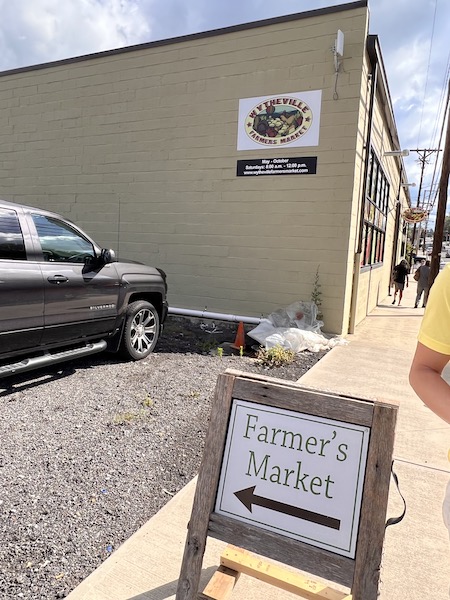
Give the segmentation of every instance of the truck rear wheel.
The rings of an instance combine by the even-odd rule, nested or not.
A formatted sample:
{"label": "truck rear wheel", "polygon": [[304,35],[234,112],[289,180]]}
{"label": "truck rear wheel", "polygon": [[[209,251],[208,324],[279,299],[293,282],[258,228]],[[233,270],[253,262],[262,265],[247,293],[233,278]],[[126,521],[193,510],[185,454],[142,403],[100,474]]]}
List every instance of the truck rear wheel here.
{"label": "truck rear wheel", "polygon": [[137,301],[130,304],[127,310],[123,336],[121,344],[121,353],[129,358],[133,360],[139,360],[145,358],[153,351],[158,339],[160,328],[160,322],[158,313],[152,304],[146,301]]}

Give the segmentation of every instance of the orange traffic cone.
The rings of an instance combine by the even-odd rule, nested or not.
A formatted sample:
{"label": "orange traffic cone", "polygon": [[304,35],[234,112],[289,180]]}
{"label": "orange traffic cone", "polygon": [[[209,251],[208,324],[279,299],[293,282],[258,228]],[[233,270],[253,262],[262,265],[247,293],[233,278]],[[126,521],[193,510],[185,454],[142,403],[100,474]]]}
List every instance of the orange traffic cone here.
{"label": "orange traffic cone", "polygon": [[241,347],[245,349],[245,333],[244,326],[243,322],[240,322],[238,326],[235,342],[231,345],[231,347],[239,350]]}

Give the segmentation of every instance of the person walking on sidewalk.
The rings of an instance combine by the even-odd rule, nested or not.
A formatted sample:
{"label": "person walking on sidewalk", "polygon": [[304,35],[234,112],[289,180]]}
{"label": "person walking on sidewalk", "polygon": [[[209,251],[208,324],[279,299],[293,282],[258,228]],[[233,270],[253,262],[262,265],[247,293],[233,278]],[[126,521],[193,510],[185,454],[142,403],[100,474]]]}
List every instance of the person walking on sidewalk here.
{"label": "person walking on sidewalk", "polygon": [[397,295],[397,291],[399,294],[399,299],[398,304],[400,306],[403,295],[404,286],[408,287],[408,279],[409,267],[407,261],[403,258],[398,265],[394,267],[393,277],[394,287],[395,285],[394,298],[392,302],[394,306]]}
{"label": "person walking on sidewalk", "polygon": [[417,281],[417,290],[414,308],[418,308],[422,294],[424,294],[422,308],[426,307],[429,291],[429,283],[430,261],[428,260],[423,264],[415,271],[414,276],[415,281]]}

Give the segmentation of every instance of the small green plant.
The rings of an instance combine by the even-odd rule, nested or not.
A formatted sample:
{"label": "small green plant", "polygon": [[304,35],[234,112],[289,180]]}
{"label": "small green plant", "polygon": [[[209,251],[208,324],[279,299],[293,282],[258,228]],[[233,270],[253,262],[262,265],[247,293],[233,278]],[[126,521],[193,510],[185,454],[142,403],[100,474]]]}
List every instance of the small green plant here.
{"label": "small green plant", "polygon": [[324,316],[321,311],[322,301],[322,297],[321,284],[319,278],[319,270],[320,264],[317,268],[313,285],[313,289],[311,295],[311,301],[316,304],[317,308],[317,318],[320,319]]}
{"label": "small green plant", "polygon": [[221,358],[223,357],[223,349],[222,347],[218,347],[217,349],[217,353],[220,359]]}
{"label": "small green plant", "polygon": [[128,410],[122,413],[117,413],[113,418],[113,425],[122,425],[136,421],[144,419],[151,418],[152,414],[151,410],[154,406],[154,402],[148,393],[140,403],[141,407],[138,411]]}
{"label": "small green plant", "polygon": [[122,425],[126,423],[129,423],[140,418],[141,414],[136,412],[128,411],[123,413],[117,414],[114,416],[113,423],[117,425]]}
{"label": "small green plant", "polygon": [[146,408],[152,408],[154,404],[154,402],[152,398],[151,398],[149,394],[148,393],[142,402],[142,406]]}
{"label": "small green plant", "polygon": [[295,352],[289,349],[285,349],[279,344],[275,346],[267,349],[262,347],[258,350],[256,358],[262,365],[270,368],[275,367],[279,367],[293,362],[295,357]]}
{"label": "small green plant", "polygon": [[216,345],[216,344],[215,340],[211,339],[212,340],[206,340],[199,343],[199,349],[202,354],[210,354]]}

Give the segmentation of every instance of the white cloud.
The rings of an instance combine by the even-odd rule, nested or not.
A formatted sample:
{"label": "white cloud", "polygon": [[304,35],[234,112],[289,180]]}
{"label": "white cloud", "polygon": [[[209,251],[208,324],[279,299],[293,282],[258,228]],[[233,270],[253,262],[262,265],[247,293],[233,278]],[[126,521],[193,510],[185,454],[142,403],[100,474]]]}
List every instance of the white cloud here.
{"label": "white cloud", "polygon": [[150,25],[144,17],[140,4],[134,0],[32,0],[0,0],[0,12],[2,16],[0,27],[0,66],[2,70],[61,59],[147,41],[151,35]]}
{"label": "white cloud", "polygon": [[[425,0],[421,2],[412,2],[408,0],[396,0],[395,4],[390,0],[371,0],[371,32],[379,35],[400,140],[402,148],[415,149],[431,149],[437,147],[442,123],[442,101],[447,88],[448,34],[448,24],[450,16],[450,3],[446,0]],[[417,200],[422,169],[417,152],[411,152],[405,163],[409,181],[418,183],[415,188],[410,189],[413,205]],[[428,197],[438,154],[432,154],[425,166],[420,202]]]}

